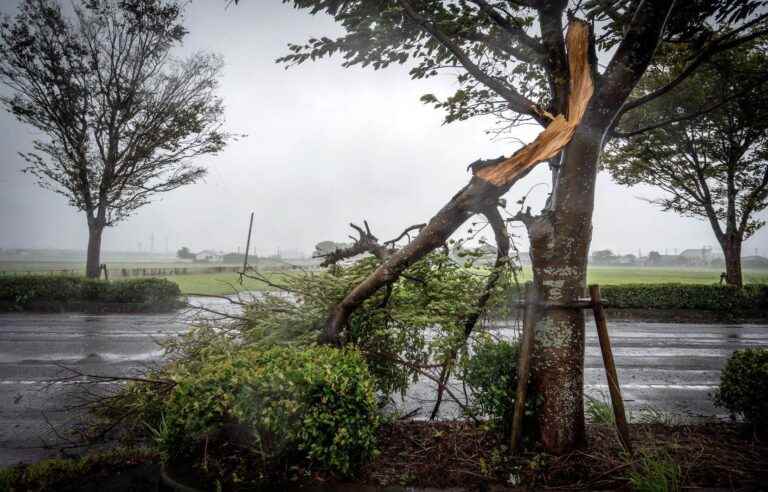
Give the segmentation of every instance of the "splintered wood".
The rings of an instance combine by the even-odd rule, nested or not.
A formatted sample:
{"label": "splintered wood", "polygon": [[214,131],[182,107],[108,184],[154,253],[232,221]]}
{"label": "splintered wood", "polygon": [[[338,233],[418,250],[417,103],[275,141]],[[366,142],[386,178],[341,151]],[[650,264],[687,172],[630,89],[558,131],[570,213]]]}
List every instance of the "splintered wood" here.
{"label": "splintered wood", "polygon": [[571,140],[584,114],[594,89],[588,57],[589,37],[589,27],[584,21],[574,20],[570,22],[566,38],[570,77],[570,87],[568,105],[568,116],[559,115],[539,134],[535,140],[518,151],[508,159],[496,165],[478,169],[474,175],[499,187],[508,184],[525,171],[541,162],[556,156]]}

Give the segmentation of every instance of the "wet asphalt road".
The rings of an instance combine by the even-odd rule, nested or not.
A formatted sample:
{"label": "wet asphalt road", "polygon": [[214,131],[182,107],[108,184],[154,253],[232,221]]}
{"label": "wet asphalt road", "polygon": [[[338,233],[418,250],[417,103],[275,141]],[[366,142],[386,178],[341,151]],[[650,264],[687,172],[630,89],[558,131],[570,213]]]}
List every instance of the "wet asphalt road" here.
{"label": "wet asphalt road", "polygon": [[[72,383],[47,383],[66,374],[62,366],[75,368],[84,373],[107,375],[132,375],[158,361],[161,356],[157,341],[182,332],[187,324],[188,317],[179,314],[157,315],[10,314],[1,314],[0,319],[0,466],[32,461],[59,453],[56,447],[41,450],[40,445],[62,442],[53,428],[65,429],[79,416],[66,408],[77,403],[80,386]],[[708,395],[719,382],[719,372],[728,356],[736,349],[754,346],[768,346],[768,325],[677,324],[611,321],[609,327],[624,397],[631,412],[645,407],[692,416],[715,416],[723,413],[712,406]],[[608,394],[594,327],[588,325],[585,370],[586,392],[593,395]],[[427,384],[417,384],[403,403],[406,409],[428,407],[434,392]],[[221,301],[211,300],[207,304],[223,308]]]}

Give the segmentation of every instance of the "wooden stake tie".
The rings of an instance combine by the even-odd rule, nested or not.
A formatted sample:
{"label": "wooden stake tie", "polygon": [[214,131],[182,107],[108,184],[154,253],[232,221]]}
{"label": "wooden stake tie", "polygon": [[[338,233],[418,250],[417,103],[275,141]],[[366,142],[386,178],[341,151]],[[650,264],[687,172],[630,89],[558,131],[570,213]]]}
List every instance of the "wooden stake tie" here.
{"label": "wooden stake tie", "polygon": [[518,363],[518,378],[510,442],[510,449],[512,453],[516,453],[519,447],[522,428],[522,421],[525,410],[525,403],[530,370],[530,361],[533,344],[534,331],[538,301],[538,297],[532,282],[528,282],[525,289],[526,305],[523,322],[523,330]]}
{"label": "wooden stake tie", "polygon": [[601,298],[600,288],[599,285],[590,285],[589,290],[595,322],[606,374],[618,435],[623,447],[627,452],[632,453],[632,449],[629,434],[629,430],[622,398],[615,364],[612,352],[607,326],[607,322]]}

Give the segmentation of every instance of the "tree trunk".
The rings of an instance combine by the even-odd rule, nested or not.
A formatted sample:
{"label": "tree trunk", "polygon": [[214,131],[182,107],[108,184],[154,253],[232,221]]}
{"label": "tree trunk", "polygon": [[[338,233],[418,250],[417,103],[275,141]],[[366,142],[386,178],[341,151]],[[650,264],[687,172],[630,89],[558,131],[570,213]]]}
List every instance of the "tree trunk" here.
{"label": "tree trunk", "polygon": [[725,259],[726,273],[726,281],[727,285],[734,286],[740,288],[743,286],[742,270],[741,265],[741,254],[742,244],[741,239],[732,235],[727,235],[721,243]]}
{"label": "tree trunk", "polygon": [[583,445],[585,439],[583,400],[584,318],[581,308],[566,307],[584,294],[586,286],[587,259],[591,236],[591,220],[594,204],[594,191],[598,160],[601,151],[603,128],[592,126],[584,120],[565,151],[557,187],[553,193],[551,211],[536,218],[528,224],[534,282],[541,303],[546,305],[536,323],[531,378],[532,385],[539,402],[537,414],[537,435],[546,450],[557,455]]}
{"label": "tree trunk", "polygon": [[89,220],[89,237],[87,251],[86,276],[89,278],[100,278],[100,256],[102,236],[104,226],[93,220]]}

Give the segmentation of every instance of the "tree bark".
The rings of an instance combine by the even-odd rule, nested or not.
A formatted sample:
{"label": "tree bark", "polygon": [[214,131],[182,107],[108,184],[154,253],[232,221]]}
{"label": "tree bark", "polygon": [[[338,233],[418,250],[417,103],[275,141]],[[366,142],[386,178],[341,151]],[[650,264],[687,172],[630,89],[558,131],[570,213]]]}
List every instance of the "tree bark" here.
{"label": "tree bark", "polygon": [[102,236],[104,226],[93,220],[89,220],[89,237],[87,251],[86,276],[89,278],[100,278],[100,256]]}
{"label": "tree bark", "polygon": [[584,120],[565,151],[557,188],[553,196],[552,210],[528,223],[534,284],[541,303],[550,307],[543,309],[536,323],[531,382],[540,403],[537,413],[537,436],[548,452],[559,454],[583,445],[585,438],[583,399],[584,319],[581,308],[553,307],[571,304],[584,294],[586,286],[587,256],[591,239],[591,219],[594,206],[594,190],[604,126],[596,127]]}
{"label": "tree bark", "polygon": [[734,235],[727,235],[721,242],[721,246],[725,257],[726,275],[726,284],[740,288],[744,285],[743,284],[741,261],[741,256],[742,242],[740,238]]}

